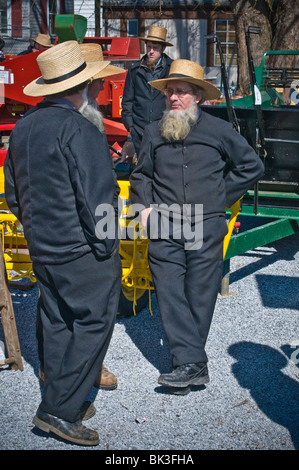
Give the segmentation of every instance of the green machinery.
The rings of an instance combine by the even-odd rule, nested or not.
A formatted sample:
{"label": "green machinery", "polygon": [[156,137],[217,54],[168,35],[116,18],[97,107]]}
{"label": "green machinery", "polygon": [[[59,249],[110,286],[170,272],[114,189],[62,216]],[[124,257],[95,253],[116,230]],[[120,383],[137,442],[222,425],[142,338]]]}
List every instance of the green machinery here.
{"label": "green machinery", "polygon": [[[230,260],[233,257],[296,233],[299,228],[299,70],[298,66],[299,56],[299,51],[268,51],[264,53],[260,66],[254,68],[250,50],[250,34],[259,34],[259,28],[249,27],[246,37],[251,86],[252,94],[243,98],[232,100],[228,99],[228,87],[225,66],[222,71],[222,79],[225,91],[226,104],[216,106],[202,106],[206,112],[231,122],[237,131],[241,133],[253,147],[265,164],[265,172],[263,178],[242,198],[239,216],[253,217],[257,219],[254,228],[242,231],[242,228],[231,237],[225,259],[225,266],[222,283],[222,295],[228,295],[229,282]],[[284,57],[292,55],[297,67],[274,67],[269,65],[269,58],[274,55],[279,55]],[[222,45],[217,44],[220,49]]]}

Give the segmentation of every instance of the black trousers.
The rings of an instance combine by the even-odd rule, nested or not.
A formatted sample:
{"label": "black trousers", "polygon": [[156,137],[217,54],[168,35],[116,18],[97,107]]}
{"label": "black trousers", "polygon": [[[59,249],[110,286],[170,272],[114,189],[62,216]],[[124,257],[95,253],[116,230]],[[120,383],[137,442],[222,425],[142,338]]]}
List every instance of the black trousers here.
{"label": "black trousers", "polygon": [[227,226],[225,217],[213,217],[203,222],[203,242],[200,249],[185,249],[185,239],[167,239],[149,240],[149,264],[154,285],[163,326],[169,345],[174,367],[188,363],[204,362],[208,360],[205,347],[212,319],[222,274],[223,264],[223,240],[227,232]]}
{"label": "black trousers", "polygon": [[43,347],[45,380],[43,397],[40,406],[41,410],[68,421],[73,422],[79,419],[80,410],[90,391],[95,381],[104,359],[113,332],[119,299],[121,284],[121,262],[118,253],[104,261],[98,261],[91,252],[73,261],[59,265],[44,265],[37,263],[33,263],[33,267],[40,289],[40,297],[39,304],[43,329]]}

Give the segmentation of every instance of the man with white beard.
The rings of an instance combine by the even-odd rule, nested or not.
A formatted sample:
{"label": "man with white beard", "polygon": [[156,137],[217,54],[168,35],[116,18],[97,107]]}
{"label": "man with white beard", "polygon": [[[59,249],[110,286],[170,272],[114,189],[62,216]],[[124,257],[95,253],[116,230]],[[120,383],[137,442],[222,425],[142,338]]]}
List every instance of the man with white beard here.
{"label": "man with white beard", "polygon": [[[101,114],[97,100],[99,94],[104,88],[104,83],[106,78],[116,75],[123,74],[127,71],[120,67],[109,64],[105,69],[105,73],[99,73],[90,80],[85,94],[83,97],[84,101],[79,110],[81,114],[98,127],[98,128],[103,134],[105,131],[102,112]],[[102,49],[100,45],[95,43],[84,43],[79,45],[86,63],[102,62],[104,59]]]}
{"label": "man with white beard", "polygon": [[103,133],[105,132],[103,117],[102,113],[100,112],[98,104],[96,100],[93,100],[86,98],[83,104],[80,109],[81,114],[85,117],[91,122]]}
{"label": "man with white beard", "polygon": [[100,91],[104,89],[104,79],[96,79],[91,82],[88,86],[86,92],[84,96],[84,101],[82,105],[79,110],[83,116],[87,118],[91,122],[99,129],[101,133],[105,133],[105,129],[104,125],[103,116],[99,109],[99,104],[98,106],[97,98],[100,92]]}
{"label": "man with white beard", "polygon": [[[152,86],[165,93],[167,100],[167,108],[161,120],[145,127],[137,166],[131,175],[131,202],[142,206],[141,219],[149,237],[148,259],[162,321],[168,341],[172,359],[173,369],[171,373],[161,374],[158,380],[159,384],[168,386],[173,394],[189,394],[192,385],[201,385],[209,382],[205,345],[212,319],[223,269],[223,240],[227,232],[225,209],[237,201],[263,174],[264,168],[263,164],[253,149],[242,136],[235,131],[229,123],[203,112],[198,105],[205,100],[212,100],[220,97],[220,91],[203,79],[204,73],[202,66],[188,60],[174,60],[167,78],[150,82]],[[231,163],[228,170],[224,171],[227,162]],[[165,230],[165,219],[169,230]]]}

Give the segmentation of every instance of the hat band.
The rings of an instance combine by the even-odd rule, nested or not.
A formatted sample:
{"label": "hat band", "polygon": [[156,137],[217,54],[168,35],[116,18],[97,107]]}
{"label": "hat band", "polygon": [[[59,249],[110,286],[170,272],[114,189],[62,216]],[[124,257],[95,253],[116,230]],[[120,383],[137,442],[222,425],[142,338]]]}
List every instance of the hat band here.
{"label": "hat band", "polygon": [[195,78],[188,75],[177,73],[173,73],[169,75],[168,78],[178,77],[189,78]]}
{"label": "hat band", "polygon": [[71,78],[79,73],[86,68],[87,65],[86,62],[83,62],[79,67],[73,70],[73,71],[58,77],[51,79],[45,79],[43,78],[44,83],[47,84],[51,84],[61,82],[70,78]]}
{"label": "hat band", "polygon": [[145,39],[149,40],[147,39],[157,39],[161,41],[166,42],[164,38],[163,40],[163,38],[151,35],[152,36],[149,36]]}

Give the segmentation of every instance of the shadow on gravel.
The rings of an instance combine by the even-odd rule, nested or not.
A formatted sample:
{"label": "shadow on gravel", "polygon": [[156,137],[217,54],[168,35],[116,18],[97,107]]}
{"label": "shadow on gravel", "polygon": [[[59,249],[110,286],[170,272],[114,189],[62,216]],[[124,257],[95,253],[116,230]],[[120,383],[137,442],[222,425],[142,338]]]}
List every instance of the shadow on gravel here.
{"label": "shadow on gravel", "polygon": [[240,280],[274,263],[279,260],[294,260],[295,256],[298,251],[299,231],[297,233],[283,239],[264,245],[269,248],[273,248],[276,251],[270,252],[262,247],[256,249],[249,252],[246,252],[241,255],[248,258],[260,258],[255,260],[247,265],[235,270],[230,273],[230,282],[231,284]]}
{"label": "shadow on gravel", "polygon": [[264,306],[273,309],[284,309],[282,308],[298,310],[299,302],[299,278],[294,276],[275,275],[265,274],[257,274],[255,277],[258,284],[259,290]]}
{"label": "shadow on gravel", "polygon": [[280,352],[268,346],[245,341],[229,346],[228,353],[238,361],[232,365],[232,371],[240,386],[249,390],[252,397],[261,411],[270,419],[274,422],[286,428],[289,432],[295,449],[299,450],[299,428],[298,424],[299,416],[299,383],[285,374],[282,370],[288,363],[287,358]]}
{"label": "shadow on gravel", "polygon": [[118,319],[116,323],[121,323],[125,325],[126,332],[139,350],[148,361],[161,373],[170,372],[172,369],[171,358],[167,340],[162,327],[159,310],[157,306],[156,296],[153,292],[151,299],[153,315],[150,314],[149,308],[145,308],[135,316],[129,317],[131,318]]}

